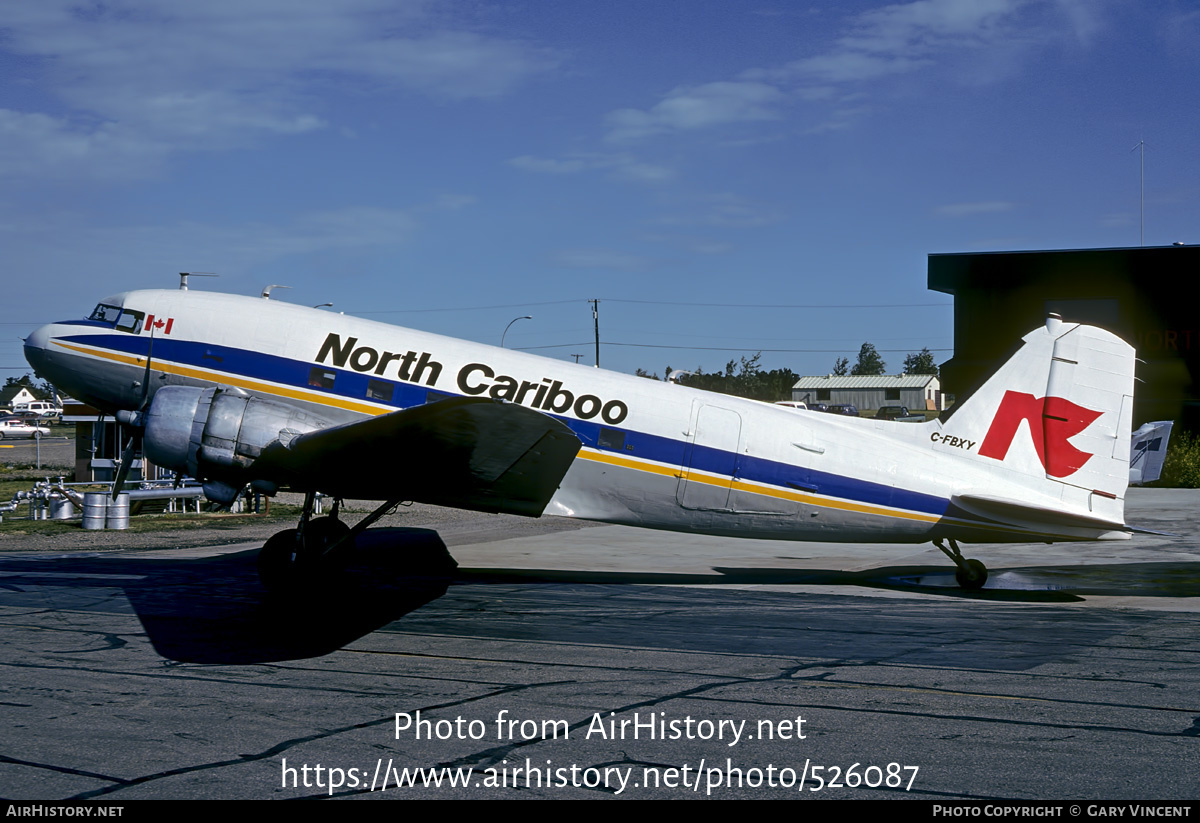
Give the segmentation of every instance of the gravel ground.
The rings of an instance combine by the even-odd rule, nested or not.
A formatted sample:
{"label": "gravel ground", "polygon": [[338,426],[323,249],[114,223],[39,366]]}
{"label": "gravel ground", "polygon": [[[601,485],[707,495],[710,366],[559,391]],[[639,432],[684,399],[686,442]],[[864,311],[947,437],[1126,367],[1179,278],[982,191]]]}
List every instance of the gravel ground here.
{"label": "gravel ground", "polygon": [[[211,515],[202,523],[184,526],[170,523],[170,515],[160,517],[163,527],[161,531],[130,532],[126,531],[85,531],[80,527],[52,535],[7,531],[0,534],[0,552],[58,552],[177,548],[244,543],[261,543],[277,532],[295,526],[295,521],[276,516],[268,517],[245,515]],[[399,506],[395,512],[380,519],[372,527],[426,528],[438,531],[447,546],[486,542],[491,540],[585,528],[596,524],[559,518],[532,518],[473,512],[422,504]],[[376,505],[370,501],[346,501],[341,518],[351,526],[367,515]],[[275,500],[299,506],[303,500],[300,495],[280,494]]]}

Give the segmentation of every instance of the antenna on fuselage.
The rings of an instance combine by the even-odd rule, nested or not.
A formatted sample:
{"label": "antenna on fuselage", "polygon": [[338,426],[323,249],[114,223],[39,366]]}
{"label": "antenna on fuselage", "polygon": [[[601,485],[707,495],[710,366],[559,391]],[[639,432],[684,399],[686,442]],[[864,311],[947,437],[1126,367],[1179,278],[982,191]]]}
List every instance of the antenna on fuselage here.
{"label": "antenna on fuselage", "polygon": [[188,290],[188,276],[209,276],[214,277],[219,276],[218,274],[209,272],[179,272],[180,284],[179,289],[184,291]]}
{"label": "antenna on fuselage", "polygon": [[266,285],[260,294],[263,299],[270,299],[270,293],[272,289],[281,288],[290,289],[290,286],[279,284]]}

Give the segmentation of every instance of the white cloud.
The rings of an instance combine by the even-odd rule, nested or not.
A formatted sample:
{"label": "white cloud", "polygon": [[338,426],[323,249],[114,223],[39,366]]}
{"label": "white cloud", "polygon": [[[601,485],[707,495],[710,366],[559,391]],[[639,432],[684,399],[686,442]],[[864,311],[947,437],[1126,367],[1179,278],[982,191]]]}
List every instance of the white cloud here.
{"label": "white cloud", "polygon": [[666,132],[695,129],[739,122],[773,120],[781,117],[780,108],[786,101],[785,95],[772,85],[754,81],[727,81],[674,89],[660,102],[648,110],[627,108],[610,112],[605,119],[609,128],[608,139],[616,141],[639,139]]}
{"label": "white cloud", "polygon": [[568,268],[634,271],[648,268],[651,263],[649,259],[616,251],[603,249],[577,249],[562,251],[555,255],[555,263]]}
{"label": "white cloud", "polygon": [[166,149],[160,144],[116,123],[73,123],[64,118],[42,114],[0,109],[0,175],[32,175],[49,178],[68,179],[80,177],[121,178],[137,177],[154,173],[163,158]]}
{"label": "white cloud", "polygon": [[700,208],[686,213],[661,217],[656,222],[663,225],[697,225],[728,228],[749,228],[774,224],[783,219],[783,215],[776,209],[768,205],[750,200],[732,193],[722,193],[694,199],[693,203]]}
{"label": "white cloud", "polygon": [[48,140],[33,151],[34,167],[59,159],[69,164],[86,154],[102,177],[140,156],[146,159],[144,173],[173,151],[224,148],[263,135],[297,134],[327,127],[320,96],[351,82],[357,88],[419,94],[439,101],[497,97],[556,65],[554,55],[521,40],[495,37],[444,24],[421,3],[363,0],[331,3],[314,0],[206,0],[202,3],[179,3],[166,0],[117,0],[85,7],[71,0],[43,0],[27,4],[6,4],[0,34],[10,73],[38,92],[49,91],[57,100],[7,113],[4,149],[19,149],[24,136],[40,130]]}
{"label": "white cloud", "polygon": [[850,32],[837,40],[833,48],[824,53],[789,63],[780,74],[803,82],[844,83],[868,81],[887,76],[906,73],[935,64],[948,53],[955,50],[984,48],[1027,36],[1017,24],[1019,14],[1032,0],[918,0],[910,3],[895,4],[862,13],[853,20]]}
{"label": "white cloud", "polygon": [[1018,205],[1010,201],[978,201],[943,205],[934,210],[941,215],[951,217],[960,217],[991,213],[998,213],[1011,211]]}
{"label": "white cloud", "polygon": [[699,236],[678,234],[651,234],[644,237],[647,241],[667,244],[695,254],[706,255],[718,255],[730,253],[734,250],[734,246],[730,243]]}
{"label": "white cloud", "polygon": [[541,158],[528,155],[523,155],[509,159],[508,163],[514,167],[529,172],[548,174],[572,174],[586,170],[593,167],[579,158],[567,159]]}
{"label": "white cloud", "polygon": [[[287,260],[308,257],[330,251],[379,250],[405,245],[420,228],[423,215],[432,210],[456,207],[439,200],[405,209],[362,206],[303,213],[283,223],[249,222],[234,224],[194,221],[184,221],[160,225],[118,225],[96,226],[80,215],[61,214],[52,219],[27,219],[13,213],[0,222],[0,235],[7,250],[33,271],[53,271],[57,289],[69,292],[87,286],[96,271],[124,271],[135,279],[145,272],[173,272],[190,268],[211,270],[234,275]],[[77,271],[80,283],[69,282]],[[61,243],[63,237],[71,237],[71,243]]]}
{"label": "white cloud", "polygon": [[828,104],[839,109],[808,133],[844,128],[867,110],[861,107],[847,108],[843,102],[863,85],[951,63],[957,56],[987,52],[989,59],[965,61],[983,81],[990,81],[1019,65],[1025,48],[1061,37],[1064,29],[1083,42],[1098,28],[1099,11],[1077,0],[1058,0],[1052,7],[1034,0],[915,0],[866,11],[848,18],[840,35],[826,48],[779,66],[747,68],[733,79],[674,89],[649,108],[622,108],[606,115],[609,140],[626,141],[729,124],[780,119],[794,104]]}
{"label": "white cloud", "polygon": [[674,171],[666,167],[640,161],[628,153],[599,153],[577,152],[561,158],[543,158],[527,155],[511,158],[507,163],[518,169],[535,173],[559,175],[572,174],[597,170],[608,170],[612,176],[637,182],[657,183],[674,178]]}

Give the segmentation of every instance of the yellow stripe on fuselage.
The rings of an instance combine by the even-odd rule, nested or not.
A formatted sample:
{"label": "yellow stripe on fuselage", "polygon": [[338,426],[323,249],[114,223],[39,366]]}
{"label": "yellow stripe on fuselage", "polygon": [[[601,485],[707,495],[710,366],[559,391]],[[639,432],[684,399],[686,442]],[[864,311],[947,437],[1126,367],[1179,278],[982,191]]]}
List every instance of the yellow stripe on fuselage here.
{"label": "yellow stripe on fuselage", "polygon": [[[761,486],[723,476],[707,475],[690,469],[687,476],[687,482],[696,482],[716,487],[727,488],[775,498],[805,503],[819,507],[857,513],[875,515],[922,522],[935,523],[942,519],[936,516],[904,510],[891,509],[774,487]],[[590,450],[581,450],[578,456],[582,459],[680,479],[682,471],[678,468]]]}
{"label": "yellow stripe on fuselage", "polygon": [[[153,370],[190,378],[252,390],[279,397],[284,397],[347,410],[374,416],[395,409],[347,400],[333,396],[248,379],[238,375],[184,366],[167,361],[154,360]],[[145,367],[145,358],[115,352],[105,349],[55,341],[57,345],[77,352],[124,364]]]}
{"label": "yellow stripe on fuselage", "polygon": [[[820,508],[933,524],[951,522],[975,529],[1023,533],[1040,536],[1047,533],[1001,524],[992,524],[948,518],[905,510],[894,509],[775,487],[762,486],[726,477],[709,475],[691,469],[686,477],[689,481],[807,504]],[[373,416],[396,410],[389,407],[351,401],[337,397],[249,379],[223,372],[195,368],[166,361],[155,361],[153,370],[214,383],[230,385],[278,397],[284,397]],[[597,451],[585,447],[577,454],[580,459],[677,479],[682,476],[681,468]],[[55,340],[56,345],[80,353],[128,365],[144,367],[146,359],[97,347],[66,343]]]}

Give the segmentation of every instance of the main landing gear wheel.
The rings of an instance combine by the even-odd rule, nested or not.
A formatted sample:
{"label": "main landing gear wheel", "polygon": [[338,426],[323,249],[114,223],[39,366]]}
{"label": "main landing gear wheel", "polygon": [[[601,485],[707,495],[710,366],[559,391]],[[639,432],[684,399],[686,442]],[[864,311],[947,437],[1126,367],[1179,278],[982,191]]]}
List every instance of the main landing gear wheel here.
{"label": "main landing gear wheel", "polygon": [[306,549],[320,555],[350,534],[351,530],[349,526],[332,516],[328,516],[311,520],[305,527],[304,534]]}
{"label": "main landing gear wheel", "polygon": [[269,538],[260,550],[257,559],[257,568],[260,580],[269,591],[281,591],[294,587],[301,578],[298,560],[300,553],[300,548],[296,529],[286,529]]}
{"label": "main landing gear wheel", "polygon": [[351,528],[337,519],[341,500],[336,499],[330,516],[312,519],[316,492],[306,492],[299,528],[282,531],[269,539],[260,551],[258,558],[258,569],[261,581],[268,590],[279,591],[325,582],[327,573],[338,568],[338,563],[353,547],[358,534],[365,530],[401,502],[402,498],[390,498]]}
{"label": "main landing gear wheel", "polygon": [[955,574],[956,580],[961,588],[969,590],[977,590],[982,588],[988,579],[988,570],[982,562],[975,559],[966,559],[965,564],[966,568],[957,568]]}
{"label": "main landing gear wheel", "polygon": [[938,538],[933,541],[935,546],[956,564],[955,578],[959,586],[966,590],[979,590],[984,586],[988,578],[988,570],[980,560],[964,558],[956,541],[948,537],[949,549],[944,545],[942,539]]}
{"label": "main landing gear wheel", "polygon": [[287,529],[271,537],[264,545],[258,555],[257,564],[260,580],[269,591],[282,591],[317,582],[332,564],[325,556],[327,551],[351,534],[350,527],[332,517],[322,517],[311,521],[304,526],[302,538],[298,529]]}

